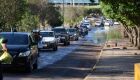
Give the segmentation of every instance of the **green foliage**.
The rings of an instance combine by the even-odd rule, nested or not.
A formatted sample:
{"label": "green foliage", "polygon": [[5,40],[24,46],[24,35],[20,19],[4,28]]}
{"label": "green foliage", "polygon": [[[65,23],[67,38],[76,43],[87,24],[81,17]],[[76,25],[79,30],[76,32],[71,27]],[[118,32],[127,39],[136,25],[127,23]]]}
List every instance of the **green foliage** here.
{"label": "green foliage", "polygon": [[64,20],[65,18],[65,23],[70,25],[74,25],[80,21],[82,20],[82,19],[85,15],[85,8],[81,7],[66,7],[65,9]]}
{"label": "green foliage", "polygon": [[0,0],[0,27],[5,30],[7,30],[11,28],[11,26],[17,25],[15,24],[23,18],[21,16],[25,13],[27,9],[27,5],[25,4],[27,4],[27,0]]}
{"label": "green foliage", "polygon": [[120,31],[117,29],[112,29],[108,32],[107,33],[107,40],[117,40],[122,38]]}
{"label": "green foliage", "polygon": [[63,20],[62,16],[60,12],[60,8],[58,7],[54,7],[54,5],[50,4],[47,3],[47,0],[42,1],[44,0],[29,0],[29,9],[30,9],[32,14],[34,15],[38,15],[39,17],[40,23],[43,24],[41,25],[45,27],[46,23],[47,24],[51,26],[59,26],[63,24]]}
{"label": "green foliage", "polygon": [[59,7],[55,7],[52,5],[48,5],[46,8],[46,17],[47,23],[51,26],[55,27],[56,26],[61,26],[63,23],[63,18],[60,12],[60,8]]}
{"label": "green foliage", "polygon": [[22,17],[23,17],[23,19],[17,23],[17,24],[19,31],[24,31],[28,32],[34,30],[32,29],[37,29],[39,25],[39,20],[38,16],[34,15],[30,15],[32,14],[30,12],[26,12]]}
{"label": "green foliage", "polygon": [[136,25],[140,25],[140,19],[139,21],[140,15],[139,16],[140,12],[140,1],[132,0],[114,0],[116,1],[112,0],[101,0],[101,3],[100,3],[102,11],[104,14],[106,16],[110,18],[116,19],[117,20],[121,22],[126,25],[131,26]]}

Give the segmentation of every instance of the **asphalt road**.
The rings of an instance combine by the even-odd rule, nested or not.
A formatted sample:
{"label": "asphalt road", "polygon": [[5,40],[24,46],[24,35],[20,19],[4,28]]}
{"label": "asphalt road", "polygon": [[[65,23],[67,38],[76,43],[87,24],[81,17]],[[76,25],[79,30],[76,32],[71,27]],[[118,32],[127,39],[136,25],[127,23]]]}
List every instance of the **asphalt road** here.
{"label": "asphalt road", "polygon": [[15,71],[15,70],[11,72],[11,71],[4,74],[4,80],[82,80],[89,74],[92,69],[93,66],[95,65],[97,56],[98,56],[101,49],[101,46],[95,46],[94,43],[94,38],[93,40],[91,39],[93,35],[91,34],[94,34],[94,30],[92,30],[86,38],[84,38],[77,42],[72,42],[72,44],[71,45],[67,47],[61,46],[57,52],[48,51],[46,52],[41,52],[41,56],[39,62],[39,69],[34,71],[33,72],[28,74],[26,73],[22,73],[19,71]]}

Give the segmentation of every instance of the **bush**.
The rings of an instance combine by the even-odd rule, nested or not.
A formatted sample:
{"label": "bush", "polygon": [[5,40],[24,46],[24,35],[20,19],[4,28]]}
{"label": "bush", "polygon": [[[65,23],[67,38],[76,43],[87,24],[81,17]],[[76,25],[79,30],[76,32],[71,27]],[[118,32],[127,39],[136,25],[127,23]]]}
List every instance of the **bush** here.
{"label": "bush", "polygon": [[111,29],[107,32],[107,40],[117,40],[122,38],[122,36],[119,30],[120,29],[113,29],[115,28]]}

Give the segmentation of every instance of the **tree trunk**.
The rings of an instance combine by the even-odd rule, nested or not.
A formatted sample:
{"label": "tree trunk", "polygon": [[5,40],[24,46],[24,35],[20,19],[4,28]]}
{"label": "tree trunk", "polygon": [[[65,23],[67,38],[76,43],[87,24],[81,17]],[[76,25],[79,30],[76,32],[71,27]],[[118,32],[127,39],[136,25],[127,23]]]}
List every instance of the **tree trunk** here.
{"label": "tree trunk", "polygon": [[131,43],[133,44],[133,37],[131,33],[131,29],[129,28],[125,25],[124,26],[125,32],[126,32],[129,38]]}
{"label": "tree trunk", "polygon": [[132,33],[131,33],[133,37],[134,45],[136,48],[137,46],[137,38],[138,34],[137,36],[137,31],[136,27],[133,27],[132,29]]}
{"label": "tree trunk", "polygon": [[140,48],[140,29],[137,25],[137,34],[138,32],[137,39],[137,46],[139,50]]}

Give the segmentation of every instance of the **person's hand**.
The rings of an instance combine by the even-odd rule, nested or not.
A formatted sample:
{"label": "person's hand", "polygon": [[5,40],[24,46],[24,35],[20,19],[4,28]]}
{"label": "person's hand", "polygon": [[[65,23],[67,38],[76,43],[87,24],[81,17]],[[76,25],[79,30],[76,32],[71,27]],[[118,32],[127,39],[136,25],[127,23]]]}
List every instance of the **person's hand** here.
{"label": "person's hand", "polygon": [[6,52],[8,50],[6,49],[2,49],[3,52]]}

